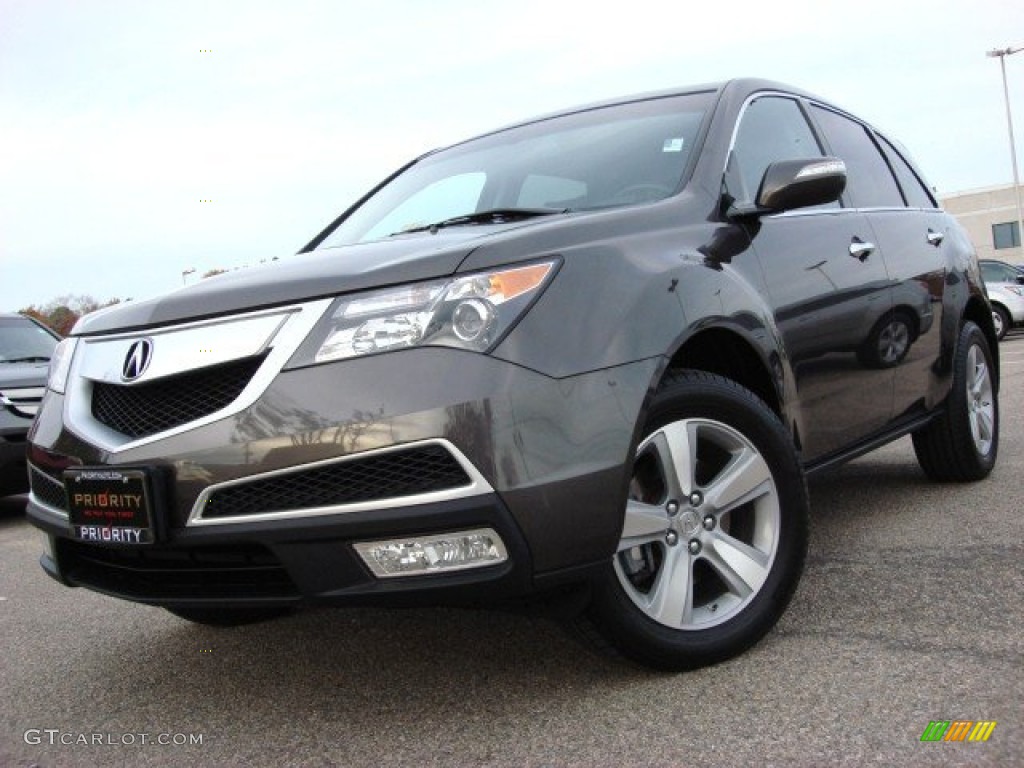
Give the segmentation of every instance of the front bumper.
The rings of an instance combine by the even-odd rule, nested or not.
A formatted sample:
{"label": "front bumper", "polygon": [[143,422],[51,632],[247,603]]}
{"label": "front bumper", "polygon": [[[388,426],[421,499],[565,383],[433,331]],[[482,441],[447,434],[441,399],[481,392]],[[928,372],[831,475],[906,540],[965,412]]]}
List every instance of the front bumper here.
{"label": "front bumper", "polygon": [[[64,398],[50,392],[34,428],[29,519],[51,537],[51,552],[43,558],[44,569],[63,582],[150,604],[187,605],[320,602],[490,602],[574,580],[593,566],[606,562],[619,539],[634,430],[659,359],[557,380],[493,358],[457,350],[422,348],[279,373],[255,403],[238,413],[157,439],[130,443],[122,450],[108,450],[67,429]],[[414,492],[368,503],[352,498],[337,504],[309,503],[291,510],[279,501],[259,506],[264,487],[251,484],[280,477],[304,479],[317,468],[413,448],[433,440],[452,445],[474,482],[434,495]],[[72,541],[60,504],[60,470],[67,465],[159,468],[165,477],[160,542],[133,550]],[[499,565],[443,574],[377,579],[352,548],[359,541],[480,528],[492,527],[505,543],[510,558]],[[250,487],[257,506],[206,517],[204,501],[236,498],[215,492]]]}
{"label": "front bumper", "polygon": [[[490,603],[530,592],[531,561],[528,548],[505,507],[493,495],[402,510],[353,513],[343,520],[318,518],[254,523],[179,531],[170,540],[150,547],[120,548],[70,540],[66,524],[36,507],[28,515],[50,537],[50,546],[40,563],[49,575],[68,586],[80,586],[117,597],[156,605],[196,607],[214,605],[222,606],[291,605],[320,602],[405,605],[422,602],[460,604]],[[392,579],[375,579],[352,548],[355,541],[485,526],[497,530],[509,553],[509,559],[498,565],[470,571]]]}

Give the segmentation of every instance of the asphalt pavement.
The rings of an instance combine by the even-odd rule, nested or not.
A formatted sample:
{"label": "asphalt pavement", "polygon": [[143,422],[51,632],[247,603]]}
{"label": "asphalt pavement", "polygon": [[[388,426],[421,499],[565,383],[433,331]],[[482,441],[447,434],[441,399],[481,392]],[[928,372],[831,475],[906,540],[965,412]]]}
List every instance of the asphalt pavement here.
{"label": "asphalt pavement", "polygon": [[[919,470],[908,438],[812,481],[812,535],[808,564],[796,597],[775,631],[751,652],[714,668],[676,675],[658,674],[591,652],[546,618],[499,612],[448,610],[315,610],[266,624],[228,630],[194,626],[158,610],[58,586],[36,565],[42,538],[22,519],[23,497],[0,502],[0,766],[192,765],[213,766],[631,766],[1024,765],[1024,568],[1024,524],[1020,506],[1024,459],[1024,335],[1003,341],[1002,431],[999,464],[989,480],[971,485],[932,485]],[[987,742],[921,742],[930,721],[996,721]]]}

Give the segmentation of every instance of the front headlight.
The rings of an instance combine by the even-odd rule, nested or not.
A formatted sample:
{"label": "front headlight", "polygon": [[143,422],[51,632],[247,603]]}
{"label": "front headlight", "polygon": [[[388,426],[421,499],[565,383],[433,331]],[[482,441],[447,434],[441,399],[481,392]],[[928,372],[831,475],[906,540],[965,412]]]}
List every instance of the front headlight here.
{"label": "front headlight", "polygon": [[440,345],[485,352],[495,345],[534,301],[554,272],[556,261],[547,261],[526,265],[362,293],[337,298],[286,367],[304,366],[417,346]]}
{"label": "front headlight", "polygon": [[77,338],[64,338],[56,346],[50,360],[47,386],[52,390],[60,394],[64,393],[74,352],[77,342]]}

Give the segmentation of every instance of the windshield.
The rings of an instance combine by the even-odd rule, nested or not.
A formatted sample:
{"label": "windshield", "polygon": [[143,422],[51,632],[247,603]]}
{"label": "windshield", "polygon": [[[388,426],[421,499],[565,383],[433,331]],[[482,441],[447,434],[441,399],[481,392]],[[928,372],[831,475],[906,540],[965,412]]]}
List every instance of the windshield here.
{"label": "windshield", "polygon": [[58,341],[53,335],[32,321],[18,317],[0,317],[0,363],[11,362],[44,362],[49,360]]}
{"label": "windshield", "polygon": [[407,168],[354,210],[318,246],[324,248],[392,237],[414,231],[429,231],[431,225],[467,216],[460,224],[481,224],[489,220],[470,216],[481,211],[502,211],[508,218],[515,209],[530,209],[525,213],[582,211],[657,201],[678,192],[703,117],[713,94],[705,92],[604,107],[544,120],[494,133],[429,155]]}

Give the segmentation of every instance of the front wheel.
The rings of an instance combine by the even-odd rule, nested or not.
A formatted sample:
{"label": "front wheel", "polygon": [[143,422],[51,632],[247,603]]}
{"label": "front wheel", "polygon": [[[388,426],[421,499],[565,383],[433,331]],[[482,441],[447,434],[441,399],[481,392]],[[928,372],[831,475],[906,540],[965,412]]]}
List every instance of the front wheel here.
{"label": "front wheel", "polygon": [[776,415],[752,393],[728,379],[696,370],[671,373],[656,395],[635,456],[621,540],[603,575],[597,579],[588,618],[602,635],[624,655],[657,669],[682,670],[713,664],[739,654],[760,640],[775,624],[791,598],[801,574],[807,545],[808,496],[792,440]]}
{"label": "front wheel", "polygon": [[991,473],[997,457],[999,437],[999,416],[996,375],[992,354],[987,338],[975,323],[967,320],[961,329],[954,358],[952,386],[940,416],[925,427],[913,434],[913,445],[920,465],[930,479],[938,481],[977,481]]}

